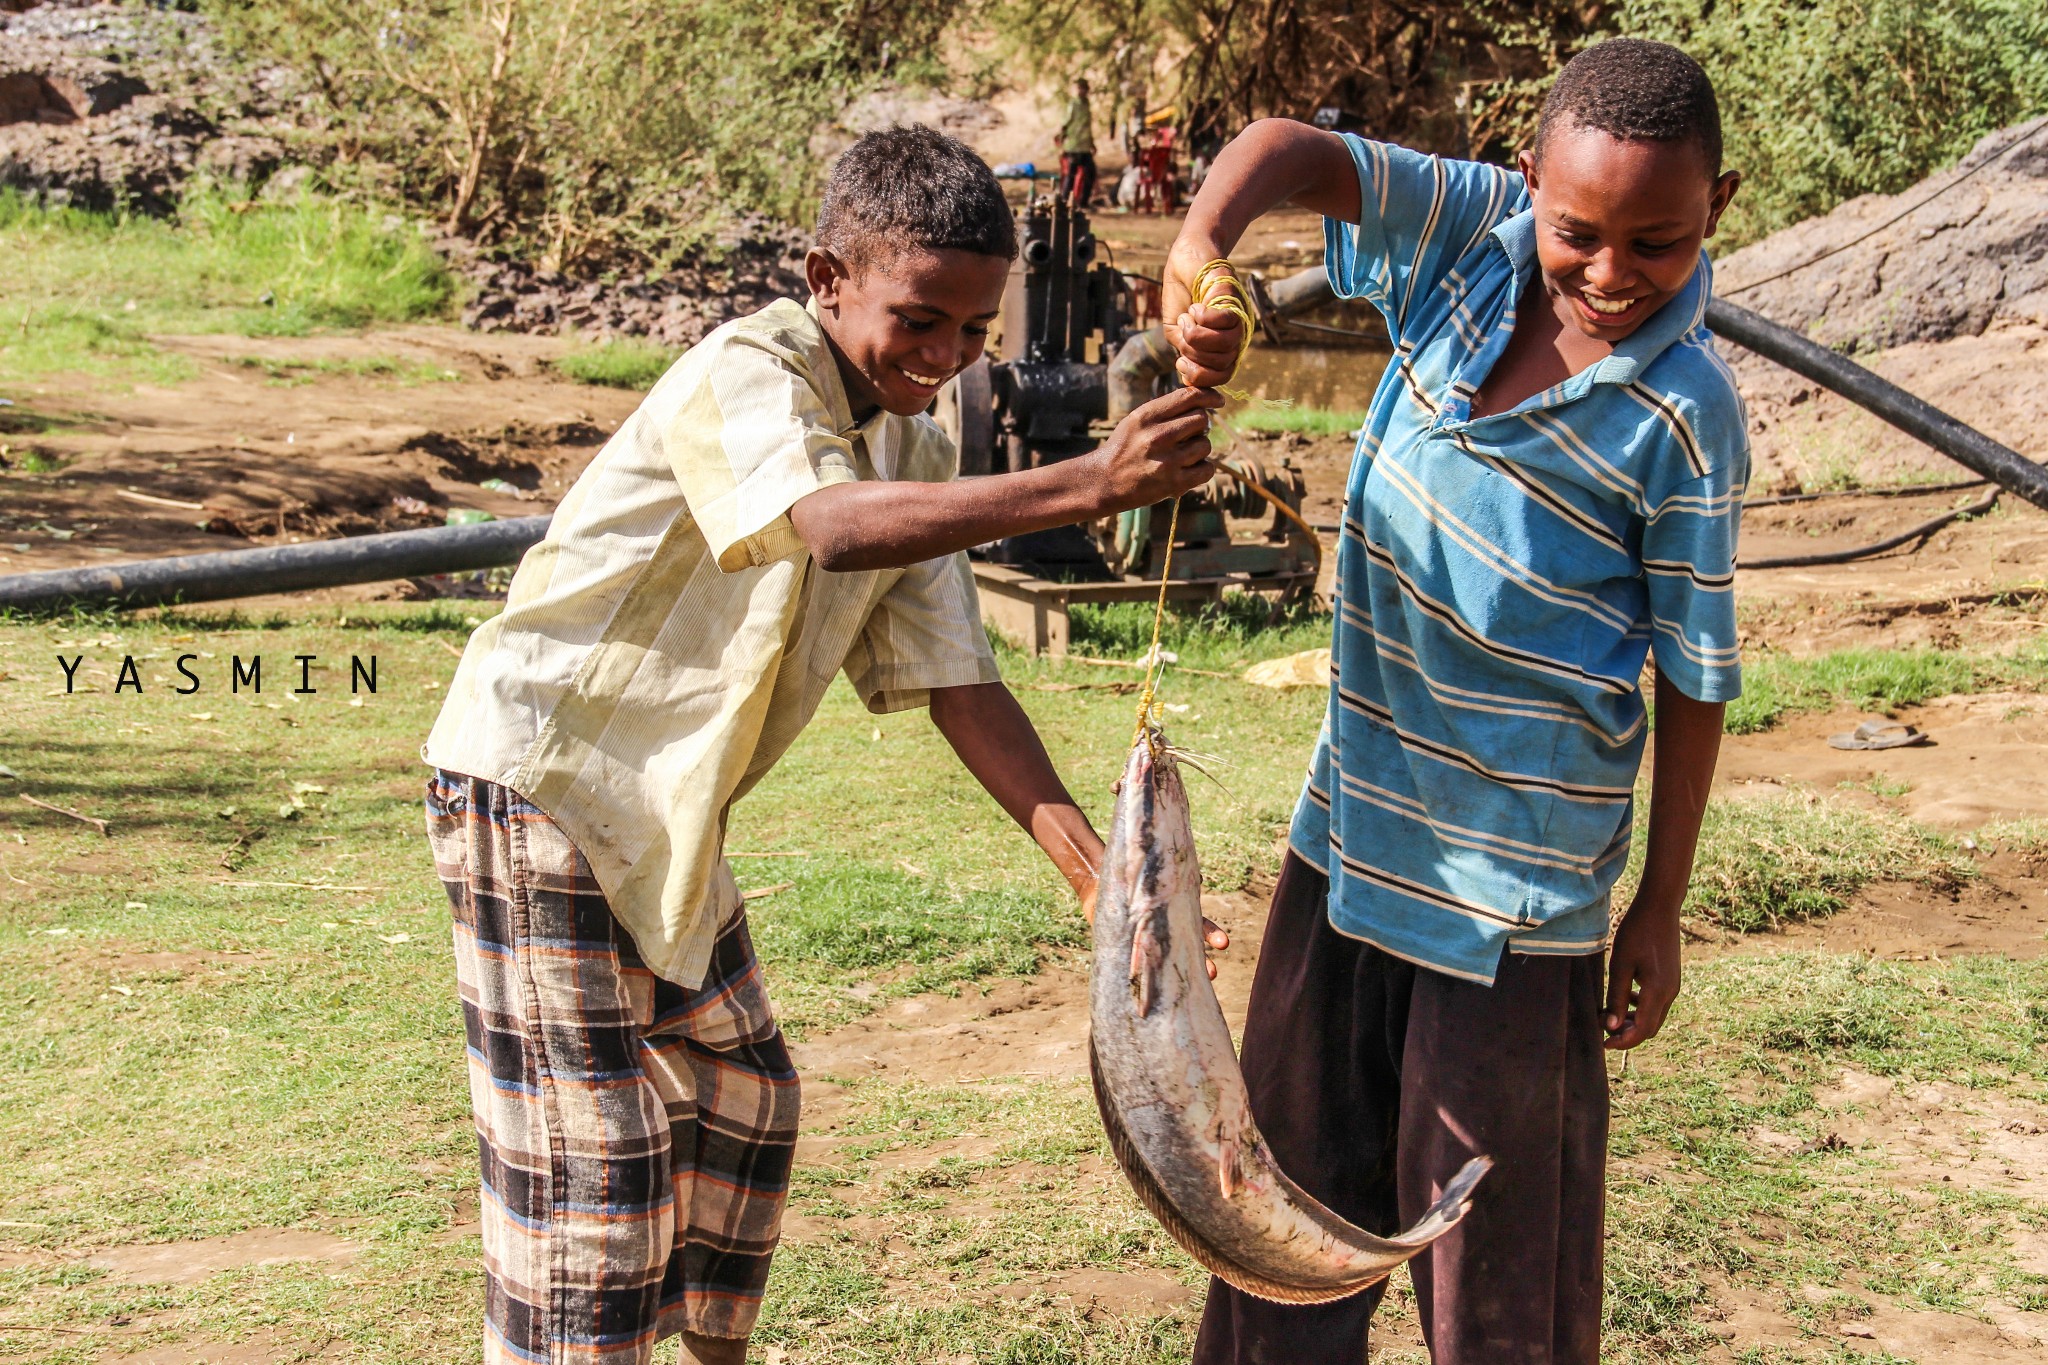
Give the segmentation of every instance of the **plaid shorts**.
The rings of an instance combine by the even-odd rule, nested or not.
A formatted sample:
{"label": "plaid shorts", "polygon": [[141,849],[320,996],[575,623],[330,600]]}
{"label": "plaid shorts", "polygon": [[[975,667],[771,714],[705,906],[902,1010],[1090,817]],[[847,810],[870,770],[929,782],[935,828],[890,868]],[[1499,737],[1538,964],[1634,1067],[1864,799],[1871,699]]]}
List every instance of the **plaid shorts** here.
{"label": "plaid shorts", "polygon": [[691,991],[653,975],[614,916],[583,857],[551,819],[509,789],[478,779],[437,771],[428,784],[425,814],[436,866],[454,908],[454,939],[482,1176],[480,1217],[487,1278],[485,1361],[644,1365],[658,1341],[683,1330],[711,1337],[748,1337],[757,1317],[782,1216],[798,1124],[798,1081],[765,991],[743,913],[722,929],[704,984]]}

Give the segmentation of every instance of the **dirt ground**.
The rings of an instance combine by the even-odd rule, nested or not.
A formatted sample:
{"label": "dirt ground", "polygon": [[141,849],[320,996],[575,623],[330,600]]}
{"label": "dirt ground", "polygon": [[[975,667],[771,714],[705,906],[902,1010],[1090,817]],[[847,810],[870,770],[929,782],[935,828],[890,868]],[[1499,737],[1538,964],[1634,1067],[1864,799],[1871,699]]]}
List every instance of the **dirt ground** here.
{"label": "dirt ground", "polygon": [[[418,326],[311,339],[167,338],[162,344],[193,361],[197,377],[171,388],[130,388],[53,378],[0,410],[0,574],[84,566],[442,524],[450,508],[476,508],[502,518],[544,513],[638,401],[632,392],[570,383],[548,368],[560,340]],[[2005,647],[2039,632],[2048,572],[2048,515],[2008,496],[1987,516],[1950,525],[1922,543],[1854,564],[1744,572],[1739,581],[1749,645],[1803,654],[1858,646]],[[1760,419],[1757,496],[1815,482],[1796,450],[1851,445],[1860,453],[1852,477],[1877,484],[1968,475],[1835,399],[1781,386],[1752,398]],[[1744,557],[1796,554],[1877,542],[1981,495],[1978,490],[1890,497],[1854,495],[1751,509],[1744,520]],[[1255,351],[1255,388],[1319,407],[1361,406],[1379,360],[1371,351]],[[2008,329],[1981,337],[1904,347],[1877,360],[1896,377],[1942,387],[1989,348],[2030,373],[2014,402],[2048,391],[2048,350]],[[1248,441],[1266,460],[1291,459],[1308,482],[1307,519],[1335,533],[1351,451],[1348,438],[1281,435]],[[449,592],[446,584],[372,584],[314,595],[314,600],[353,601]],[[1780,441],[1768,454],[1765,435],[1795,421],[1824,434]],[[343,373],[335,367],[375,363],[397,375]],[[61,466],[53,473],[28,473],[32,456]],[[1168,220],[1137,220],[1157,236]],[[457,377],[420,382],[428,370]]]}
{"label": "dirt ground", "polygon": [[[159,343],[195,363],[196,378],[165,388],[46,383],[0,411],[0,440],[11,447],[0,510],[0,573],[99,565],[137,558],[226,550],[442,524],[450,507],[476,508],[505,518],[547,511],[636,401],[622,391],[570,384],[544,367],[561,343],[547,338],[473,335],[450,327],[419,327],[310,339],[164,338]],[[315,369],[352,363],[387,365],[399,378]],[[357,600],[407,591],[385,585],[336,592],[330,599]],[[63,465],[52,475],[23,472],[30,451]],[[512,485],[510,493],[479,487],[488,478]],[[277,373],[237,361],[266,360]],[[420,381],[427,372],[455,377]]]}

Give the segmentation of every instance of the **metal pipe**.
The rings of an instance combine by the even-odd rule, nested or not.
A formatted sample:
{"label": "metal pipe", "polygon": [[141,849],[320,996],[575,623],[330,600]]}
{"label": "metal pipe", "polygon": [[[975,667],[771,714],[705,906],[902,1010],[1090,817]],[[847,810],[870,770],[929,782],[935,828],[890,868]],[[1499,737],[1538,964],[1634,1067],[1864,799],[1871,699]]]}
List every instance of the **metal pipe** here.
{"label": "metal pipe", "polygon": [[45,610],[73,605],[140,607],[217,600],[498,567],[517,563],[525,551],[544,537],[551,517],[538,516],[470,525],[352,537],[287,546],[156,559],[123,564],[0,577],[0,609]]}
{"label": "metal pipe", "polygon": [[1159,380],[1173,371],[1175,352],[1159,326],[1128,335],[1108,366],[1108,420],[1119,421],[1132,410],[1158,395]]}
{"label": "metal pipe", "polygon": [[1720,335],[1843,396],[1958,463],[2039,507],[2048,508],[2048,468],[1991,438],[1847,358],[1753,312],[1715,298],[1706,309],[1706,324]]}

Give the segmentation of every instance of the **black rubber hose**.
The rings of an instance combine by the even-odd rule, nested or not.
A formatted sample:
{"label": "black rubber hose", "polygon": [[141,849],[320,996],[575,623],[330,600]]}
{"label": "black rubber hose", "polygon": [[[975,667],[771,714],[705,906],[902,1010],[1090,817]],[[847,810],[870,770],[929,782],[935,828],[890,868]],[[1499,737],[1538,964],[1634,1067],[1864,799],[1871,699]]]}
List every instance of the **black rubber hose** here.
{"label": "black rubber hose", "polygon": [[1874,543],[1842,550],[1817,552],[1808,554],[1739,560],[1737,567],[1743,569],[1763,569],[1819,566],[1852,562],[1874,556],[1910,543],[1917,544],[1959,518],[1987,514],[1996,503],[2003,490],[1994,487],[1986,496],[1970,506],[1950,511],[1913,527],[1906,531]]}
{"label": "black rubber hose", "polygon": [[1705,322],[1718,334],[1837,393],[1996,484],[2038,506],[2048,510],[2048,467],[2025,457],[1845,357],[1755,313],[1717,298],[1708,303]]}
{"label": "black rubber hose", "polygon": [[1989,480],[1977,479],[1939,484],[1841,488],[1755,498],[1744,498],[1744,511],[1761,507],[1795,504],[1846,497],[1860,497],[1889,499],[1927,496],[1982,487]]}
{"label": "black rubber hose", "polygon": [[38,611],[81,605],[136,607],[219,600],[512,565],[545,535],[550,517],[536,516],[470,525],[355,537],[252,550],[232,551],[0,577],[0,609]]}

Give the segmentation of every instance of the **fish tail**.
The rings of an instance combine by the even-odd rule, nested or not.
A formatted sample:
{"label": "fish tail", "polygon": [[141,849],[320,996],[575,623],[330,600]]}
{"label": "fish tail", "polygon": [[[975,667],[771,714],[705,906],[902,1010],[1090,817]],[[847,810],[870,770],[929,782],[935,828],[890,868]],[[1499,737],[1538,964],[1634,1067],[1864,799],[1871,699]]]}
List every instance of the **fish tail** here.
{"label": "fish tail", "polygon": [[1185,1222],[1143,1160],[1123,1124],[1115,1104],[1110,1100],[1091,1036],[1089,1052],[1091,1083],[1115,1158],[1143,1204],[1179,1247],[1206,1269],[1243,1292],[1271,1302],[1299,1304],[1324,1303],[1351,1296],[1386,1278],[1387,1272],[1332,1287],[1305,1288],[1279,1283],[1240,1266],[1204,1241],[1198,1233]]}

